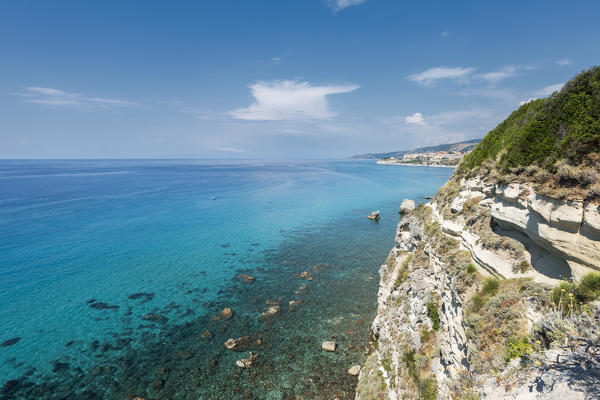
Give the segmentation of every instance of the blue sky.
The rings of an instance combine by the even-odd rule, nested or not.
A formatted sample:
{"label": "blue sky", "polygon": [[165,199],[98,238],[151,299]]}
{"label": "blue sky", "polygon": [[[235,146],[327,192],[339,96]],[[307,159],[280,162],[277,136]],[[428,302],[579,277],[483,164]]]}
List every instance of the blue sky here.
{"label": "blue sky", "polygon": [[359,153],[397,150],[482,137],[524,101],[546,96],[578,72],[600,62],[600,1],[402,2],[397,0],[167,1],[22,1],[0,3],[0,158],[132,158],[179,157],[208,158],[339,158]]}

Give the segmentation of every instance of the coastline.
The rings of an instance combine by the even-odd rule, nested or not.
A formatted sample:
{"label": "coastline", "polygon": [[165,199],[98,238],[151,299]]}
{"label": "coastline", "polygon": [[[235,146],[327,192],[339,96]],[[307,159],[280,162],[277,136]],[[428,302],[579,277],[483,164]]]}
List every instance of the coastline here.
{"label": "coastline", "polygon": [[383,162],[380,160],[375,163],[381,165],[409,166],[418,167],[429,167],[450,168],[456,168],[456,165],[449,165],[431,164],[419,163],[421,164],[409,163],[405,163],[387,162]]}

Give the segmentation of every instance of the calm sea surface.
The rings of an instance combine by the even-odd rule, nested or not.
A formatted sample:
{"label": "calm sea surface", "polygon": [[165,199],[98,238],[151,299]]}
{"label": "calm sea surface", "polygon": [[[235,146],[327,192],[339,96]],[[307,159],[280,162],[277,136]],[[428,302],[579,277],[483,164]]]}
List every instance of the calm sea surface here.
{"label": "calm sea surface", "polygon": [[[369,339],[369,325],[375,313],[379,268],[393,244],[400,202],[406,197],[419,201],[432,194],[449,178],[452,169],[377,165],[372,161],[289,162],[141,161],[5,161],[0,162],[0,399],[124,399],[138,395],[150,399],[311,399],[352,398],[356,379],[346,374],[348,367],[362,362]],[[235,361],[249,356],[249,350],[259,355],[250,369],[237,368]],[[336,353],[321,352],[321,342],[334,339],[339,345]],[[237,349],[229,351],[224,345],[226,339],[244,337]],[[364,217],[373,210],[381,210],[381,221],[373,222]],[[260,316],[275,304],[280,311],[272,316]],[[219,313],[227,306],[234,312],[230,320]],[[313,280],[299,277],[305,270]]]}

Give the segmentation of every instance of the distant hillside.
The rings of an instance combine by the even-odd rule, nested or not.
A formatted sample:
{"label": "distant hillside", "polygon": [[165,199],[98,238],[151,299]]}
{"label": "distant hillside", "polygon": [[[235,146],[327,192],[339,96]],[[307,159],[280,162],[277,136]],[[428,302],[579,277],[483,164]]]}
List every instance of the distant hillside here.
{"label": "distant hillside", "polygon": [[424,147],[418,148],[411,150],[382,153],[359,154],[351,157],[353,159],[376,159],[393,157],[398,158],[402,158],[405,154],[420,153],[443,151],[459,151],[463,152],[472,150],[482,139],[474,139],[472,140],[455,143]]}
{"label": "distant hillside", "polygon": [[594,67],[579,74],[565,84],[559,92],[555,92],[548,98],[535,100],[524,104],[493,130],[489,132],[477,147],[466,157],[459,167],[459,172],[466,172],[481,166],[495,169],[503,175],[518,168],[533,165],[549,170],[556,169],[556,162],[566,159],[567,165],[578,165],[587,160],[590,153],[600,153],[600,67]]}

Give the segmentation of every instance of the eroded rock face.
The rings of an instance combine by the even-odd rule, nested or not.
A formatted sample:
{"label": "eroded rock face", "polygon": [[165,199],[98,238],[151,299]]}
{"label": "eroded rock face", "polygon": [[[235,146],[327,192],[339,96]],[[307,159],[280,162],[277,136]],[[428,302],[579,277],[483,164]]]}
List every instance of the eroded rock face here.
{"label": "eroded rock face", "polygon": [[571,267],[573,276],[577,278],[589,271],[600,269],[600,212],[598,205],[576,201],[564,202],[548,198],[534,192],[532,186],[514,184],[507,187],[501,186],[497,190],[491,210],[491,214],[495,222],[507,229],[517,230],[523,233],[542,247],[567,261]]}
{"label": "eroded rock face", "polygon": [[[469,376],[474,383],[473,389],[484,399],[560,399],[577,399],[585,397],[581,385],[576,385],[563,371],[549,372],[542,368],[520,368],[517,361],[509,364],[504,371],[494,372],[503,378],[475,374],[469,362],[469,342],[464,321],[464,308],[469,294],[464,291],[460,277],[431,241],[428,231],[434,225],[447,237],[457,241],[461,249],[467,251],[480,273],[506,278],[528,277],[542,284],[557,284],[558,278],[549,275],[542,269],[515,270],[514,254],[498,251],[486,244],[469,219],[481,212],[490,219],[499,232],[524,245],[522,260],[534,263],[537,259],[543,265],[561,262],[577,277],[590,270],[600,268],[600,206],[580,202],[559,202],[536,194],[532,187],[526,184],[494,185],[477,178],[461,181],[457,194],[442,205],[434,202],[426,206],[431,212],[430,222],[421,220],[417,210],[407,213],[398,225],[395,247],[379,272],[378,311],[371,328],[377,344],[360,371],[356,400],[380,398],[388,399],[419,398],[407,382],[410,378],[398,371],[406,370],[406,349],[422,349],[427,336],[422,333],[434,331],[427,304],[434,304],[439,317],[439,329],[435,333],[435,347],[440,350],[431,354],[429,369],[437,384],[437,399],[452,399],[460,392],[461,377]],[[524,301],[524,320],[529,329],[542,316],[530,298]],[[466,214],[465,208],[471,208],[472,214]],[[444,209],[446,218],[438,211]]]}
{"label": "eroded rock face", "polygon": [[404,199],[401,204],[400,206],[399,213],[404,214],[405,214],[415,209],[415,202],[412,200],[408,199]]}

